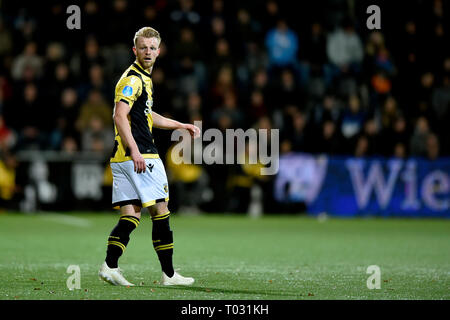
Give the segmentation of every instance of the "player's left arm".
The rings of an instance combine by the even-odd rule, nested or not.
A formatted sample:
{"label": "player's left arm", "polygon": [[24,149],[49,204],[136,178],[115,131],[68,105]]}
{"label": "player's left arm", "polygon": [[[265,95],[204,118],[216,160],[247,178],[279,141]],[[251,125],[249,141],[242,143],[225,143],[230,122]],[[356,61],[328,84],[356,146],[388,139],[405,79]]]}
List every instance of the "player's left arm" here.
{"label": "player's left arm", "polygon": [[200,133],[200,129],[196,126],[192,124],[184,123],[162,116],[156,112],[152,111],[153,125],[154,127],[164,129],[169,129],[173,130],[178,129],[184,129],[188,130],[192,137],[195,138],[199,137]]}

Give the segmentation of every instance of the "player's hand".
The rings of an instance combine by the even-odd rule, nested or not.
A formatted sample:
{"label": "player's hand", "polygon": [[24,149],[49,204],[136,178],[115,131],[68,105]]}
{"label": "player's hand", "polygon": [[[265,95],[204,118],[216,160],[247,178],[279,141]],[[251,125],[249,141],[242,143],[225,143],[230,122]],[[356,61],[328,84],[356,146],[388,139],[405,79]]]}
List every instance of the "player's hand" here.
{"label": "player's hand", "polygon": [[134,165],[134,171],[138,173],[142,173],[145,172],[146,168],[146,165],[145,160],[138,150],[134,151],[131,151],[131,157],[133,161]]}
{"label": "player's hand", "polygon": [[197,126],[190,124],[186,124],[185,127],[189,132],[192,138],[193,137],[195,139],[199,137],[200,135],[200,128],[197,127]]}

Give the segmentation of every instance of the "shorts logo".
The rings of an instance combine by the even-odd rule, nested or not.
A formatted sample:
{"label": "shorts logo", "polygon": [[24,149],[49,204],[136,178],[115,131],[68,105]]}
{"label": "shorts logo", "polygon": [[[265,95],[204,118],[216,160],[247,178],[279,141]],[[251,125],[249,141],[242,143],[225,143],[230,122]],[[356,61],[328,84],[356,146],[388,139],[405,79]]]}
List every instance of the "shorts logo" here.
{"label": "shorts logo", "polygon": [[132,95],[133,91],[133,88],[130,86],[125,86],[123,90],[122,89],[122,94],[123,92],[124,96],[128,96],[127,97]]}
{"label": "shorts logo", "polygon": [[168,185],[166,184],[164,184],[164,190],[167,194],[168,192]]}
{"label": "shorts logo", "polygon": [[151,113],[151,109],[152,108],[149,107],[145,108],[144,113],[146,116],[150,114]]}
{"label": "shorts logo", "polygon": [[154,166],[154,164],[148,164],[147,166],[150,172],[152,172],[152,170]]}
{"label": "shorts logo", "polygon": [[147,100],[146,103],[147,108],[148,107],[152,107],[153,103],[153,101],[151,100]]}

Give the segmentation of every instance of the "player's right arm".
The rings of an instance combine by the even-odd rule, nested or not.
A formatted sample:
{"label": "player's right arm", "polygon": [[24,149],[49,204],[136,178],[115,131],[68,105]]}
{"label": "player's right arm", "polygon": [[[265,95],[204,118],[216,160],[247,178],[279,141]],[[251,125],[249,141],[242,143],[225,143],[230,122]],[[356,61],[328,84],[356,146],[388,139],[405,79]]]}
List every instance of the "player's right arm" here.
{"label": "player's right arm", "polygon": [[128,118],[128,115],[131,109],[129,105],[122,101],[118,101],[115,105],[113,119],[121,139],[124,144],[124,148],[128,147],[130,151],[130,155],[134,164],[134,171],[138,173],[145,172],[146,164],[144,159],[139,151],[138,147],[132,135],[131,129]]}

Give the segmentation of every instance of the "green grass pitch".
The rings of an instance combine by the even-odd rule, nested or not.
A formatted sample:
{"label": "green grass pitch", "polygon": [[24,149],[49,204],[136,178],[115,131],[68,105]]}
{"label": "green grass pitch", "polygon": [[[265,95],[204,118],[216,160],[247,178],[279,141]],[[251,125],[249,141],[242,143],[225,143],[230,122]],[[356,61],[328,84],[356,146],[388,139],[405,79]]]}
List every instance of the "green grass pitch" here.
{"label": "green grass pitch", "polygon": [[[138,286],[129,288],[112,286],[99,280],[96,274],[105,256],[107,236],[117,221],[119,215],[111,213],[34,214],[2,213],[0,219],[0,300],[80,299],[103,300],[127,299],[226,300],[244,299],[249,300],[395,299],[450,299],[450,220],[361,218],[355,219],[330,218],[325,221],[303,216],[267,216],[257,219],[234,215],[218,215],[186,216],[174,214],[171,219],[175,242],[174,264],[181,274],[194,277],[196,281],[192,287],[163,287],[158,284],[161,272],[151,241],[151,219],[143,215],[139,228],[134,231],[127,249],[119,262],[126,278]],[[68,265],[79,265],[81,274],[81,289],[71,291],[66,287]],[[369,276],[366,272],[369,265],[378,265],[381,271],[381,289],[368,290],[366,282]]]}

